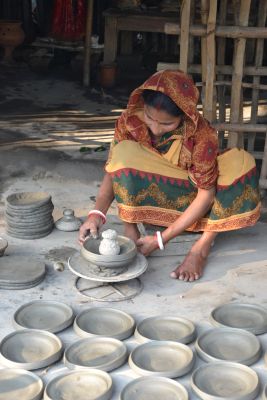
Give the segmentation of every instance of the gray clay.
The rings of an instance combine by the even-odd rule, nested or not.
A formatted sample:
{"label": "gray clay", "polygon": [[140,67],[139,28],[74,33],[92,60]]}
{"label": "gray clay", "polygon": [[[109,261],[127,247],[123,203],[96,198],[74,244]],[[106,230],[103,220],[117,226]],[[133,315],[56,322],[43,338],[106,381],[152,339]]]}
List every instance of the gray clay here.
{"label": "gray clay", "polygon": [[75,218],[74,211],[71,209],[67,209],[63,211],[63,217],[58,220],[55,224],[56,228],[62,231],[78,231],[82,223],[80,219],[76,217]]}
{"label": "gray clay", "polygon": [[120,246],[118,242],[118,236],[115,230],[114,230],[109,229],[103,232],[102,233],[102,238],[103,238],[100,243],[99,249],[99,253],[102,255],[118,255],[120,252]]}

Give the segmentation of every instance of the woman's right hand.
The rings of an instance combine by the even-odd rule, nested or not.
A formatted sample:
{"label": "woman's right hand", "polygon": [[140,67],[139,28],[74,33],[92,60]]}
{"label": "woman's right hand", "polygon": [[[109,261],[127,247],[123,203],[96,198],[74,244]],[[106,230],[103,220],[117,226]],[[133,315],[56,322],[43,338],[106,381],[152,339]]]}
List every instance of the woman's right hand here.
{"label": "woman's right hand", "polygon": [[81,226],[79,232],[79,236],[78,240],[81,245],[82,245],[87,237],[90,236],[95,239],[98,238],[99,234],[99,230],[103,223],[101,216],[97,215],[90,215],[86,220]]}

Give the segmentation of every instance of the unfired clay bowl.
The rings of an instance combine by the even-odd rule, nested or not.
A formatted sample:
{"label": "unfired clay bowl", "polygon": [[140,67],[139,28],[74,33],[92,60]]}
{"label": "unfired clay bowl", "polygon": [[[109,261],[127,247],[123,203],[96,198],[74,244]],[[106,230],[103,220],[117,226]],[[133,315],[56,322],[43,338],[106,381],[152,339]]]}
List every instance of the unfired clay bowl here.
{"label": "unfired clay bowl", "polygon": [[6,239],[2,238],[0,238],[0,257],[2,257],[3,256],[5,251],[8,246],[8,243]]}
{"label": "unfired clay bowl", "polygon": [[201,366],[194,371],[191,378],[191,385],[193,390],[201,399],[206,400],[253,400],[257,396],[260,387],[257,372],[246,366],[241,364],[228,362],[216,362],[218,363],[206,364]]}
{"label": "unfired clay bowl", "polygon": [[22,192],[20,193],[15,193],[8,196],[6,200],[7,204],[9,208],[20,209],[31,209],[38,208],[43,205],[51,201],[51,197],[48,193],[42,192]]}
{"label": "unfired clay bowl", "polygon": [[20,369],[6,368],[8,369],[0,369],[0,400],[41,400],[43,391],[43,383],[41,378],[31,372]]}
{"label": "unfired clay bowl", "polygon": [[137,249],[135,243],[130,239],[126,237],[122,236],[118,236],[118,240],[120,247],[120,254],[116,255],[109,256],[105,255],[100,255],[99,252],[100,239],[92,239],[90,238],[85,241],[81,249],[81,254],[85,259],[94,264],[100,267],[109,268],[119,268],[128,264],[135,258],[137,253]]}
{"label": "unfired clay bowl", "polygon": [[61,400],[65,399],[88,400],[108,400],[111,398],[112,390],[112,380],[109,374],[103,371],[94,369],[90,370],[81,370],[59,375],[50,381],[46,387],[44,395],[44,400]]}
{"label": "unfired clay bowl", "polygon": [[148,377],[143,377],[135,379],[127,384],[122,391],[120,396],[120,400],[138,400],[142,399],[151,400],[188,400],[188,395],[187,390],[179,383],[175,381],[168,378],[160,377],[155,377],[152,376]]}

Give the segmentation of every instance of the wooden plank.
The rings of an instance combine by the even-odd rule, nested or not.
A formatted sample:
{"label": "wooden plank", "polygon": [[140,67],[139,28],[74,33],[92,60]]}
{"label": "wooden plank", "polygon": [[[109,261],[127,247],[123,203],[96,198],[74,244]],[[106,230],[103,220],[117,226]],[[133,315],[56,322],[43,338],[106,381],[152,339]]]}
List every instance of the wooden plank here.
{"label": "wooden plank", "polygon": [[267,189],[267,128],[266,130],[265,144],[264,148],[262,164],[261,168],[260,179],[260,187],[266,189]]}
{"label": "wooden plank", "polygon": [[88,0],[87,5],[86,29],[85,36],[84,55],[83,76],[83,83],[85,87],[88,87],[90,83],[90,66],[91,44],[92,25],[93,17],[93,0]]}
{"label": "wooden plank", "polygon": [[[235,44],[233,66],[232,84],[231,101],[231,106],[230,123],[236,123],[240,121],[240,106],[242,85],[243,71],[244,58],[245,52],[246,39],[242,38],[237,38]],[[247,26],[248,24],[251,0],[241,0],[240,4],[239,15],[239,26]],[[228,139],[228,147],[232,148],[238,145],[239,138],[237,132],[230,132]]]}
{"label": "wooden plank", "polygon": [[222,123],[216,122],[218,123],[213,123],[212,126],[218,130],[230,131],[233,130],[237,132],[248,132],[246,133],[254,132],[265,133],[267,129],[267,125],[265,124],[257,124],[237,123]]}
{"label": "wooden plank", "polygon": [[216,120],[216,91],[214,85],[215,74],[216,54],[215,33],[214,35],[215,30],[217,11],[217,0],[210,0],[210,4],[207,25],[207,40],[206,44],[208,50],[206,54],[207,58],[206,67],[207,72],[206,77],[205,103],[205,111],[204,115],[207,120],[211,122]]}
{"label": "wooden plank", "polygon": [[105,22],[104,47],[104,61],[103,59],[104,64],[110,64],[114,62],[116,58],[117,52],[117,40],[118,40],[117,36],[118,32],[117,27],[117,18],[112,16],[110,16],[105,18]]}
{"label": "wooden plank", "polygon": [[[258,86],[260,85],[260,76],[253,76],[253,85],[255,85],[252,92],[251,116],[250,123],[256,123],[257,121],[258,110],[259,92]],[[260,0],[259,4],[258,17],[258,26],[264,27],[266,22],[267,8],[267,0]],[[262,65],[264,52],[264,39],[257,39],[256,48],[255,62],[255,66],[258,67]],[[248,151],[252,151],[254,149],[254,145],[256,136],[256,134],[249,136],[248,143]]]}
{"label": "wooden plank", "polygon": [[[254,27],[229,26],[228,26],[217,26],[215,30],[215,34],[217,37],[230,38],[237,39],[235,38],[259,39],[257,38],[266,39],[267,37],[267,32],[266,28]],[[170,22],[166,22],[164,29],[165,34],[174,35],[180,35],[181,29],[180,25],[176,23]],[[189,31],[190,35],[201,37],[206,36],[206,27],[203,25],[199,25],[191,25]]]}
{"label": "wooden plank", "polygon": [[191,0],[183,0],[181,7],[181,23],[180,44],[180,69],[185,72],[187,72],[188,63],[189,45],[189,34],[190,20]]}
{"label": "wooden plank", "polygon": [[[245,75],[250,76],[266,76],[267,74],[267,67],[263,67],[245,66],[243,71],[245,77]],[[229,65],[217,65],[215,69],[217,74],[230,75],[230,77],[233,73],[233,67]],[[175,69],[173,70],[179,69],[179,64],[177,63],[167,63],[159,62],[157,68],[158,70],[170,68],[168,69]],[[195,65],[189,65],[188,68],[188,72],[194,74],[201,74],[201,69],[202,71],[201,65],[193,64]]]}

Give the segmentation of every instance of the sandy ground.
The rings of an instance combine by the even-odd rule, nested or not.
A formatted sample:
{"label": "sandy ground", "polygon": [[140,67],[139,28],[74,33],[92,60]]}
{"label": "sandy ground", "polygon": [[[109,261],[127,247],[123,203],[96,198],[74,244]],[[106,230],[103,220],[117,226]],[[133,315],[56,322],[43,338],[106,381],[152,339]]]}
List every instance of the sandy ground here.
{"label": "sandy ground", "polygon": [[[81,311],[93,306],[100,307],[105,306],[117,308],[132,314],[137,323],[147,317],[160,314],[185,317],[194,322],[199,333],[212,327],[210,316],[211,311],[219,305],[230,302],[252,303],[262,305],[267,309],[266,285],[267,279],[267,251],[266,247],[267,227],[266,223],[260,221],[256,226],[242,230],[219,235],[213,248],[203,278],[195,283],[186,283],[170,279],[168,274],[183,258],[190,243],[183,240],[178,243],[172,243],[162,256],[148,258],[148,268],[145,274],[141,276],[143,287],[142,293],[131,300],[112,303],[92,301],[78,293],[74,286],[75,276],[68,268],[67,259],[73,252],[78,251],[77,232],[62,232],[55,229],[50,235],[42,239],[29,241],[12,238],[6,235],[3,215],[6,196],[11,193],[25,191],[47,191],[52,195],[55,220],[62,216],[62,211],[66,208],[73,208],[77,216],[84,218],[88,210],[93,207],[99,184],[103,175],[103,167],[108,151],[94,151],[102,145],[106,146],[110,140],[115,119],[121,108],[106,98],[96,101],[89,100],[84,91],[76,82],[54,82],[49,78],[39,81],[30,77],[13,85],[6,85],[1,104],[6,111],[0,120],[0,179],[1,189],[0,210],[1,214],[0,227],[0,234],[8,240],[9,246],[5,256],[0,259],[0,266],[4,264],[6,256],[21,255],[29,255],[46,264],[47,272],[45,280],[33,289],[17,291],[0,290],[1,301],[0,308],[0,338],[13,331],[12,317],[18,306],[35,299],[45,299],[62,301],[72,306],[76,314]],[[119,399],[119,393],[126,383],[138,376],[126,365],[111,373],[114,383],[113,400]],[[263,357],[251,367],[259,374],[262,388],[267,382],[266,366]],[[36,371],[47,382],[65,369],[62,362],[50,368],[47,372]],[[58,334],[65,347],[79,338],[70,328]],[[116,216],[116,206],[114,203],[109,212],[107,225],[121,231],[121,225]],[[190,373],[178,380],[188,389],[191,400],[196,397],[190,387]],[[65,268],[63,272],[55,271],[53,267],[54,260],[64,262]],[[258,337],[262,345],[264,355],[267,349],[267,333]],[[133,337],[125,341],[130,352],[138,343]],[[204,362],[197,358],[195,368]],[[81,147],[87,147],[87,152],[80,152]],[[30,101],[25,112],[26,100]],[[189,346],[194,349],[194,343]]]}

